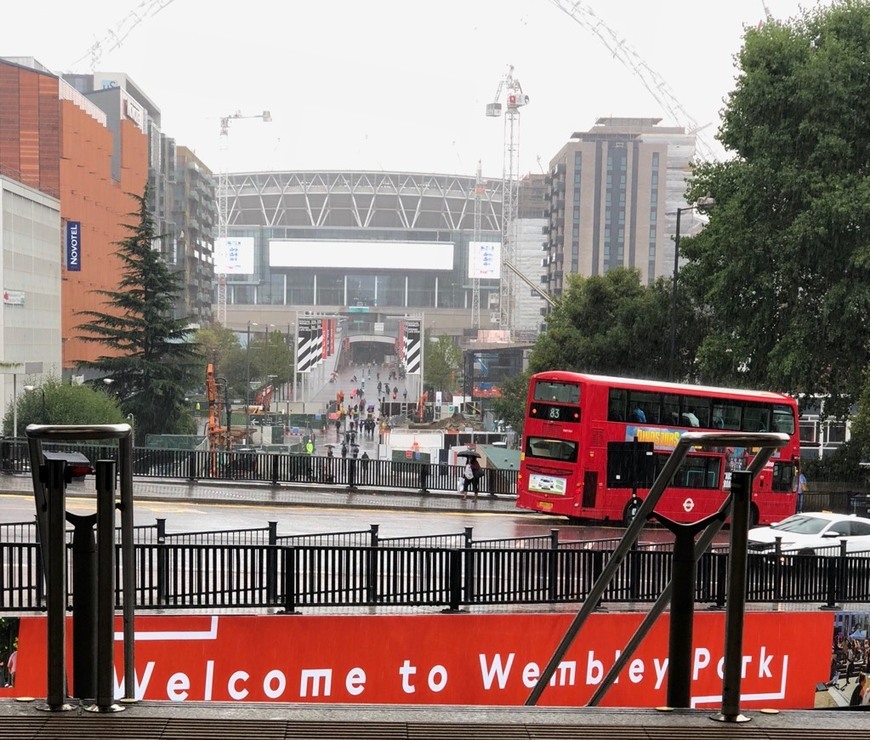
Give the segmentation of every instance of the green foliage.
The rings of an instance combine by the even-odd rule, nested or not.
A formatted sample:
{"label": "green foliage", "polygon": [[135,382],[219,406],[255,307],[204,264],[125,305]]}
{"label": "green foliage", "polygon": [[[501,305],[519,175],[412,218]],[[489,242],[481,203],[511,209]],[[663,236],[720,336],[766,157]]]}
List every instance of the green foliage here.
{"label": "green foliage", "polygon": [[425,385],[439,391],[453,391],[456,387],[457,374],[462,365],[462,353],[458,346],[447,336],[441,336],[433,340],[426,331],[423,350],[424,358]]}
{"label": "green foliage", "polygon": [[[17,402],[19,436],[31,424],[80,425],[125,423],[126,419],[116,398],[102,389],[84,385],[63,385],[57,378],[50,378],[43,385],[35,387],[32,391],[24,391],[19,394]],[[4,435],[13,435],[14,413],[10,406],[3,420]]]}
{"label": "green foliage", "polygon": [[524,422],[530,376],[530,373],[526,372],[509,378],[499,387],[501,396],[492,399],[492,408],[496,417],[511,425],[518,433],[522,432]]}
{"label": "green foliage", "polygon": [[808,394],[830,394],[833,414],[843,412],[849,398],[856,398],[870,357],[867,330],[870,321],[870,156],[870,79],[866,61],[870,52],[870,4],[847,0],[806,12],[788,23],[768,22],[759,29],[749,29],[737,59],[738,81],[726,104],[719,139],[737,156],[729,161],[696,167],[689,190],[689,201],[710,194],[716,201],[707,227],[681,245],[689,263],[680,275],[698,302],[708,310],[712,330],[699,351],[699,368],[705,379],[743,381],[748,385]]}
{"label": "green foliage", "polygon": [[185,401],[185,394],[191,388],[202,384],[203,376],[198,375],[202,361],[187,328],[187,322],[173,317],[174,302],[181,288],[181,276],[166,265],[159,250],[153,248],[156,238],[153,220],[147,207],[147,194],[134,197],[139,205],[138,212],[129,215],[134,222],[126,225],[130,235],[118,244],[117,254],[123,265],[117,291],[97,291],[105,300],[107,312],[85,311],[77,313],[87,320],[79,326],[82,340],[103,345],[112,351],[94,361],[82,362],[79,366],[113,378],[112,392],[118,395],[124,413],[135,415],[137,443],[150,433],[187,433],[191,428],[192,420]]}
{"label": "green foliage", "polygon": [[[639,273],[635,270],[619,268],[600,276],[585,278],[578,275],[569,276],[567,289],[558,305],[550,314],[547,332],[539,338],[530,359],[530,368],[533,373],[554,369],[624,376],[665,379],[668,373],[672,293],[670,281],[660,280],[650,287],[641,285]],[[697,319],[688,298],[678,291],[678,300],[675,378],[691,376],[695,352],[702,332],[703,322]]]}
{"label": "green foliage", "polygon": [[804,460],[801,464],[802,471],[810,481],[840,482],[851,483],[866,483],[867,473],[860,467],[859,463],[867,459],[862,453],[861,446],[853,441],[845,443],[832,454],[827,454],[822,459],[814,460]]}

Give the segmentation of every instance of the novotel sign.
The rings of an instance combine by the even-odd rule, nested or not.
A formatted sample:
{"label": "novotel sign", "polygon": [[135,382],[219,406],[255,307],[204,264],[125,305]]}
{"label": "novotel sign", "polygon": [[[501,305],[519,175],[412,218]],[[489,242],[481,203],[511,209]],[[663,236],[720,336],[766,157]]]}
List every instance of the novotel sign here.
{"label": "novotel sign", "polygon": [[67,271],[81,271],[81,223],[77,221],[66,221],[66,241]]}

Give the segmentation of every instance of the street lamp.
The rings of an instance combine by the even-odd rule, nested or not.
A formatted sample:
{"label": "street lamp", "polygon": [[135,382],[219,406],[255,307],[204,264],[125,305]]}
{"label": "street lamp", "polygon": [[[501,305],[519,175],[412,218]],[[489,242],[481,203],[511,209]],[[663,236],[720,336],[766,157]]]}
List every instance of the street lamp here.
{"label": "street lamp", "polygon": [[681,216],[682,212],[689,212],[701,208],[710,208],[715,206],[715,201],[710,195],[700,199],[694,204],[676,209],[676,218],[674,242],[674,261],[673,270],[670,325],[670,346],[668,368],[668,382],[673,381],[676,346],[677,300],[678,281]]}
{"label": "street lamp", "polygon": [[[39,422],[43,424],[47,423],[46,404],[46,396],[44,386],[40,386],[41,394],[41,422]],[[32,391],[36,390],[36,386],[32,385],[25,385],[24,389],[27,393],[31,393]]]}

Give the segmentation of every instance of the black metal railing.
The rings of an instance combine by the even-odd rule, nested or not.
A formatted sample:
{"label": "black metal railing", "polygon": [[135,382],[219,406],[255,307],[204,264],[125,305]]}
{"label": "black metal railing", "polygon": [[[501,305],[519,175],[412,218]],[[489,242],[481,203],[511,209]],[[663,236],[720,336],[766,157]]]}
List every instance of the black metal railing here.
{"label": "black metal railing", "polygon": [[[140,477],[192,480],[224,480],[268,483],[274,485],[293,483],[348,487],[371,487],[381,489],[445,490],[456,491],[464,468],[447,464],[316,456],[300,454],[247,451],[237,452],[133,448],[133,475]],[[30,465],[26,441],[18,439],[0,439],[0,470],[9,473],[27,473]],[[479,484],[481,494],[516,495],[518,471],[485,468]],[[93,462],[99,459],[117,459],[117,448],[110,445],[43,443],[47,451],[81,452]]]}
{"label": "black metal railing", "polygon": [[[613,551],[554,547],[482,547],[473,542],[464,546],[349,545],[323,544],[313,540],[287,545],[256,543],[238,544],[166,541],[136,544],[136,607],[142,609],[280,608],[291,612],[301,607],[438,606],[456,609],[464,605],[511,605],[584,601]],[[748,558],[747,601],[809,603],[832,606],[838,603],[870,601],[870,557],[850,555],[752,555]],[[36,543],[0,542],[0,611],[35,611],[44,607],[40,551]],[[671,552],[639,549],[632,551],[601,598],[603,602],[650,602],[655,600],[671,577]],[[707,551],[698,563],[695,596],[696,602],[724,606],[729,554]],[[71,562],[68,583],[73,583]],[[339,533],[361,537],[363,533]]]}

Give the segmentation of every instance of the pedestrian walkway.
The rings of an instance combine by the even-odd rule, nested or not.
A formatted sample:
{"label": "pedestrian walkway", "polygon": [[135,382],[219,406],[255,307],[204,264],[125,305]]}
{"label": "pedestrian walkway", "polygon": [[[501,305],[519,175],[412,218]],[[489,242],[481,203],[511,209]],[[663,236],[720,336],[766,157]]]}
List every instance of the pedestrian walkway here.
{"label": "pedestrian walkway", "polygon": [[[150,478],[133,478],[134,500],[163,501],[167,500],[194,501],[206,504],[220,504],[230,502],[252,504],[281,504],[289,506],[314,506],[418,511],[516,513],[515,498],[511,496],[484,496],[463,500],[460,494],[450,491],[437,491],[425,493],[409,489],[392,489],[356,488],[320,486],[315,488],[304,483],[273,486],[267,483],[228,481],[189,482]],[[0,492],[10,494],[33,494],[31,475],[5,475],[0,475]],[[67,488],[68,495],[94,494],[94,483],[91,477],[82,482],[73,482]]]}

